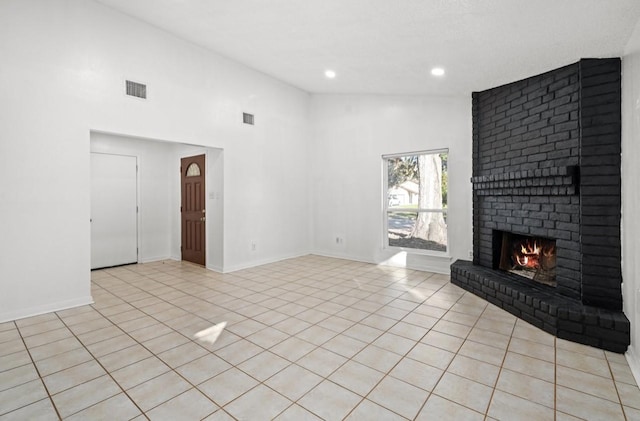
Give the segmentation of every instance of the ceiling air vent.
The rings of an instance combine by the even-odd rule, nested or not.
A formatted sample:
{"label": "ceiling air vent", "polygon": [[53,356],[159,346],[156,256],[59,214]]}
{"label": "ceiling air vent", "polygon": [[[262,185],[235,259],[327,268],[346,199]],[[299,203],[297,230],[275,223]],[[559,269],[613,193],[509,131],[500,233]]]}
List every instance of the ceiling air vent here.
{"label": "ceiling air vent", "polygon": [[126,95],[144,99],[148,98],[147,97],[147,89],[146,85],[128,80],[126,80]]}
{"label": "ceiling air vent", "polygon": [[247,113],[243,113],[243,123],[245,124],[254,125],[254,115],[252,114]]}

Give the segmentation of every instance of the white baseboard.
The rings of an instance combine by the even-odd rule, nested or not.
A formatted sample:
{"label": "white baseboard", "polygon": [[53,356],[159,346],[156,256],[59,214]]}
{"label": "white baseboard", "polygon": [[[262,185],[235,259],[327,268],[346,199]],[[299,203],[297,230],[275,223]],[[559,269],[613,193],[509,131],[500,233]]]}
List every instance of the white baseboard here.
{"label": "white baseboard", "polygon": [[223,267],[218,265],[206,265],[206,268],[212,271],[219,273],[223,273]]}
{"label": "white baseboard", "polygon": [[325,257],[340,259],[355,261],[365,263],[378,264],[371,259],[362,257],[332,252],[320,251],[314,251],[309,253],[310,254]]}
{"label": "white baseboard", "polygon": [[405,266],[409,269],[417,270],[427,272],[448,275],[450,275],[450,263],[448,263],[444,266],[436,265],[432,265],[416,264],[410,263]]}
{"label": "white baseboard", "polygon": [[[167,260],[171,260],[179,262],[182,261],[180,258],[173,256],[169,256],[165,257],[161,257],[155,258],[152,260],[145,261],[140,263],[149,263],[159,261]],[[222,267],[217,265],[211,265],[207,264],[205,269],[211,270],[215,272],[222,273]]]}
{"label": "white baseboard", "polygon": [[[263,265],[277,262],[288,259],[293,258],[304,256],[310,254],[305,252],[293,255],[289,255],[253,261],[241,264],[225,266],[206,264],[206,269],[219,273],[229,273],[234,272],[240,270],[247,269]],[[179,258],[173,257],[169,257],[163,258],[157,260],[173,260],[178,262],[183,261]]]}
{"label": "white baseboard", "polygon": [[630,367],[632,373],[635,379],[637,384],[640,384],[640,356],[637,349],[632,346],[630,346],[625,354],[625,356]]}
{"label": "white baseboard", "polygon": [[39,315],[56,311],[64,310],[85,305],[93,304],[94,302],[92,296],[87,296],[69,300],[52,303],[46,305],[26,308],[13,311],[5,312],[0,313],[0,323]]}
{"label": "white baseboard", "polygon": [[175,260],[177,260],[170,256],[169,255],[165,256],[161,256],[151,257],[140,258],[138,262],[139,263],[143,263],[141,264],[155,262],[165,260],[171,260],[169,259]]}
{"label": "white baseboard", "polygon": [[376,261],[370,258],[332,252],[320,251],[315,251],[310,254],[328,257],[349,260],[372,264],[403,268],[441,274],[450,275],[450,260],[448,257],[441,265],[423,264],[416,262],[409,262],[408,264],[394,263],[393,261],[389,260]]}
{"label": "white baseboard", "polygon": [[282,255],[259,260],[252,261],[234,265],[224,265],[222,273],[228,273],[263,265],[278,262],[283,260],[305,256],[309,254],[306,250],[305,252]]}
{"label": "white baseboard", "polygon": [[[356,256],[343,253],[339,253],[315,250],[283,255],[231,265],[207,265],[206,268],[215,272],[222,273],[229,273],[241,270],[277,262],[288,259],[295,258],[311,254],[320,256],[347,260],[394,267],[403,267],[409,269],[448,275],[450,275],[450,259],[447,258],[441,265],[429,264],[423,264],[419,262],[413,261],[406,264],[395,264],[386,260],[382,261],[374,261],[373,259],[360,256]],[[170,259],[178,261],[182,259],[172,256],[168,257],[160,257],[140,263],[150,263],[148,262]]]}

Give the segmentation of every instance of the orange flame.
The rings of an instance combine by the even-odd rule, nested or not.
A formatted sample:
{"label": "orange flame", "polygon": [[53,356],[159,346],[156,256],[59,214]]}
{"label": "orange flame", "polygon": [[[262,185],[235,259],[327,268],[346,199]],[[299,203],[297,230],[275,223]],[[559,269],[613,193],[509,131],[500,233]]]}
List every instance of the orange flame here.
{"label": "orange flame", "polygon": [[516,253],[515,258],[518,265],[525,267],[529,267],[533,268],[539,266],[539,258],[542,251],[540,246],[537,241],[533,241],[533,243],[527,241],[520,244],[520,254]]}
{"label": "orange flame", "polygon": [[521,244],[521,252],[526,255],[539,255],[540,253],[540,248],[535,240],[532,247],[529,242]]}

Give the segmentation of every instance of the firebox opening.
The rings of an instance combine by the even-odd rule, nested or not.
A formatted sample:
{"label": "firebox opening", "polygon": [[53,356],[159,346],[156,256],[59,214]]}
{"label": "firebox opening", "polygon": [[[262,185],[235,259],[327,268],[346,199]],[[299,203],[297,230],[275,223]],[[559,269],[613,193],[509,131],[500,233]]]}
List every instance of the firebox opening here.
{"label": "firebox opening", "polygon": [[523,235],[499,231],[494,232],[494,233],[494,256],[499,258],[496,265],[499,269],[504,270],[543,284],[556,287],[556,241],[551,239]]}

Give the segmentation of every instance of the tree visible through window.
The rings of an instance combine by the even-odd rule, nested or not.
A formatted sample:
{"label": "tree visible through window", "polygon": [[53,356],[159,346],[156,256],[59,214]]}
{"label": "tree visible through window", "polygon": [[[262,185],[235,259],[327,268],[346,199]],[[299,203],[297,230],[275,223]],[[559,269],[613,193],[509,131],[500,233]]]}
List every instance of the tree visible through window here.
{"label": "tree visible through window", "polygon": [[399,155],[383,156],[386,177],[385,224],[385,230],[387,234],[387,246],[404,248],[447,252],[447,226],[446,222],[448,181],[447,174],[447,151],[433,151]]}

